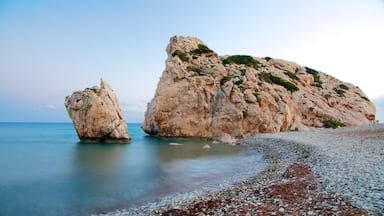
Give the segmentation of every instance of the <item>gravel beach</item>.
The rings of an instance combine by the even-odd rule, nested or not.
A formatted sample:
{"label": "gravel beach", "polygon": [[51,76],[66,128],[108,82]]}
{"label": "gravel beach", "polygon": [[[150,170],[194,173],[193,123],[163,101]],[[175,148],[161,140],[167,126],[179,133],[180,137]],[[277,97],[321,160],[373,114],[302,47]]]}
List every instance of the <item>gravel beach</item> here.
{"label": "gravel beach", "polygon": [[253,177],[207,193],[195,193],[188,199],[167,198],[160,203],[155,203],[135,209],[117,210],[106,215],[384,215],[384,124],[351,128],[327,129],[321,129],[309,132],[293,132],[273,134],[258,134],[257,136],[240,140],[237,144],[246,146],[253,150],[261,151],[267,164],[265,169]]}

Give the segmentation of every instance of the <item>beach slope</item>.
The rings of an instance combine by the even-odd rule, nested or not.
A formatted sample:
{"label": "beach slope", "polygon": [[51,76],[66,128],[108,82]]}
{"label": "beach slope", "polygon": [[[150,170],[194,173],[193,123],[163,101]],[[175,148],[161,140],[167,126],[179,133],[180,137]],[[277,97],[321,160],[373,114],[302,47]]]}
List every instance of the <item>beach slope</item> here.
{"label": "beach slope", "polygon": [[265,169],[251,178],[231,184],[226,188],[185,200],[169,199],[160,201],[162,204],[151,203],[136,209],[121,209],[106,215],[383,215],[384,209],[384,124],[333,129],[324,129],[308,132],[295,132],[268,134],[261,134],[241,140],[237,144],[246,146],[252,151],[262,152],[267,165]]}
{"label": "beach slope", "polygon": [[239,144],[264,152],[268,165],[266,169],[252,178],[236,184],[230,188],[185,202],[167,209],[158,209],[148,214],[177,215],[195,215],[199,213],[205,214],[224,215],[231,214],[248,215],[325,215],[329,214],[344,215],[379,215],[384,214],[384,124],[351,128],[327,129],[310,132],[296,132],[272,134],[260,134],[254,137],[242,140]]}

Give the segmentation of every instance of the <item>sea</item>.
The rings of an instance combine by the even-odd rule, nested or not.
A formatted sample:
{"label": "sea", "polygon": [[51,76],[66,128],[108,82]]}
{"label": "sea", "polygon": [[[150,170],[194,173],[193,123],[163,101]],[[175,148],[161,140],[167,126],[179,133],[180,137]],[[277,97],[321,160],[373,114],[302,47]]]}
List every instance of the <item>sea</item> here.
{"label": "sea", "polygon": [[[265,166],[261,154],[242,147],[214,142],[206,139],[158,138],[146,135],[141,129],[140,124],[128,124],[129,132],[133,140],[127,144],[81,143],[77,135],[72,123],[0,123],[0,215],[86,215],[102,213],[121,208],[131,208],[146,204],[174,194],[186,193],[206,188],[212,188],[225,182],[234,182],[253,175]],[[207,144],[212,148],[203,148]]]}

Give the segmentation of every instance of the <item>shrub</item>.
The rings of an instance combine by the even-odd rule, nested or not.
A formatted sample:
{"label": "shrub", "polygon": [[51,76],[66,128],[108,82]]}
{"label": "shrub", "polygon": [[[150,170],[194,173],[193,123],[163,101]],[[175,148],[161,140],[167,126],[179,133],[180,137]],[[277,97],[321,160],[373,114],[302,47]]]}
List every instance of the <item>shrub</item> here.
{"label": "shrub", "polygon": [[340,97],[344,96],[345,91],[341,89],[335,88],[334,89],[334,90],[339,96]]}
{"label": "shrub", "polygon": [[241,65],[241,64],[249,67],[253,67],[256,68],[260,63],[252,57],[247,55],[232,55],[234,56],[230,56],[225,59],[224,58],[222,62],[224,65],[229,64],[236,64]]}
{"label": "shrub", "polygon": [[314,75],[318,75],[319,72],[318,71],[308,67],[305,67],[307,73]]}
{"label": "shrub", "polygon": [[212,50],[205,45],[203,44],[198,44],[198,49],[203,53],[209,53],[214,51]]}
{"label": "shrub", "polygon": [[244,82],[242,81],[244,80],[240,79],[236,81],[235,80],[234,84],[239,85],[240,85]]}
{"label": "shrub", "polygon": [[319,88],[323,88],[322,85],[322,81],[318,80],[320,81],[316,82],[314,86],[317,86]]}
{"label": "shrub", "polygon": [[179,50],[176,50],[176,51],[172,53],[172,55],[173,57],[177,55],[179,58],[181,60],[185,62],[188,62],[189,61],[189,57],[188,57],[187,53],[184,53]]}
{"label": "shrub", "polygon": [[315,83],[317,83],[314,85],[320,88],[322,88],[322,81],[320,80],[320,76],[318,71],[308,67],[305,67],[307,73],[311,74],[314,78]]}
{"label": "shrub", "polygon": [[266,82],[271,83],[272,83],[272,81],[270,77],[272,75],[269,73],[263,72],[258,74],[259,78],[260,79]]}
{"label": "shrub", "polygon": [[283,87],[292,92],[295,91],[299,90],[299,88],[297,86],[290,82],[282,78],[275,76],[274,77],[271,73],[270,77],[273,83],[283,86]]}
{"label": "shrub", "polygon": [[349,90],[349,87],[344,84],[340,84],[339,87],[345,90]]}
{"label": "shrub", "polygon": [[267,73],[263,72],[259,74],[259,78],[265,81],[265,82],[272,83],[283,86],[283,87],[292,92],[299,90],[299,88],[294,84],[280,77],[275,76],[270,73]]}
{"label": "shrub", "polygon": [[367,101],[370,101],[368,97],[364,96],[361,97],[361,98]]}
{"label": "shrub", "polygon": [[285,74],[291,78],[296,80],[299,81],[300,81],[300,78],[295,74],[289,71],[287,71],[283,73]]}
{"label": "shrub", "polygon": [[263,58],[267,61],[269,61],[273,59],[270,57],[267,57]]}
{"label": "shrub", "polygon": [[344,127],[345,125],[345,124],[339,121],[332,119],[327,120],[323,121],[323,126],[326,128],[332,128],[334,129],[338,127]]}
{"label": "shrub", "polygon": [[331,94],[327,94],[323,95],[324,97],[324,99],[325,97],[327,101],[330,97],[331,99]]}
{"label": "shrub", "polygon": [[201,75],[199,76],[203,75],[202,72],[201,68],[192,66],[188,66],[187,69],[189,71],[195,72],[196,75]]}
{"label": "shrub", "polygon": [[312,74],[314,78],[314,81],[319,83],[320,81],[320,75],[317,74],[315,75]]}
{"label": "shrub", "polygon": [[198,44],[198,48],[191,51],[190,50],[190,54],[195,55],[200,55],[204,53],[210,53],[214,51],[210,49],[205,45],[203,44]]}

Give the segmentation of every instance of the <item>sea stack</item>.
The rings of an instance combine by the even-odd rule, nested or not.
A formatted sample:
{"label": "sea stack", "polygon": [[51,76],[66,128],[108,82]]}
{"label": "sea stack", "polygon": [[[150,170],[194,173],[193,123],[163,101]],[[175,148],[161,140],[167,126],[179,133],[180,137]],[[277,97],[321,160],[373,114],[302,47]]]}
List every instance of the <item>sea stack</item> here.
{"label": "sea stack", "polygon": [[229,140],[250,136],[260,133],[269,133],[285,131],[304,131],[313,128],[345,126],[358,126],[370,123],[367,116],[375,114],[376,110],[374,105],[362,90],[352,84],[344,82],[322,72],[287,61],[268,57],[259,58],[245,55],[220,56],[198,38],[191,37],[173,36],[166,50],[168,55],[165,68],[157,87],[155,95],[147,107],[142,127],[147,134],[165,137],[205,137]]}
{"label": "sea stack", "polygon": [[131,138],[128,132],[128,128],[117,98],[111,86],[106,81],[102,80],[101,81],[100,87],[96,86],[80,91],[75,91],[72,95],[65,98],[65,106],[77,132],[80,140],[86,142],[128,142]]}

